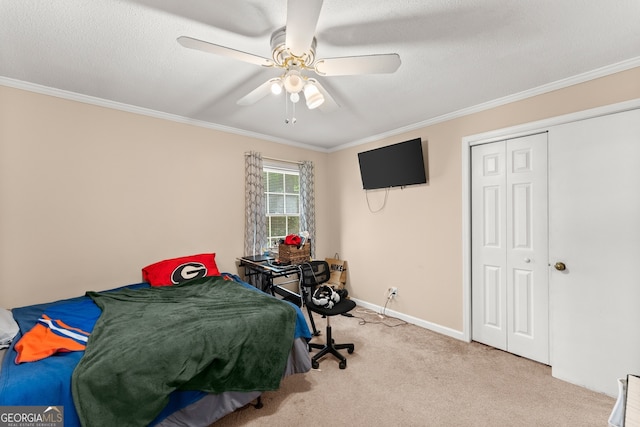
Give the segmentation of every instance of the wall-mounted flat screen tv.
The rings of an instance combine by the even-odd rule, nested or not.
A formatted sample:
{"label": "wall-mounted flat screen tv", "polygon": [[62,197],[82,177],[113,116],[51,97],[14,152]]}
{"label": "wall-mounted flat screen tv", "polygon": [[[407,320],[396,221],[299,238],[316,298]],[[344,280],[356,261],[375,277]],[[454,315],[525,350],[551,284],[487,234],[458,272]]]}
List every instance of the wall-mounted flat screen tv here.
{"label": "wall-mounted flat screen tv", "polygon": [[394,187],[402,187],[417,184],[423,184],[427,182],[421,139],[417,138],[411,140],[359,153],[358,156],[363,186],[364,190]]}

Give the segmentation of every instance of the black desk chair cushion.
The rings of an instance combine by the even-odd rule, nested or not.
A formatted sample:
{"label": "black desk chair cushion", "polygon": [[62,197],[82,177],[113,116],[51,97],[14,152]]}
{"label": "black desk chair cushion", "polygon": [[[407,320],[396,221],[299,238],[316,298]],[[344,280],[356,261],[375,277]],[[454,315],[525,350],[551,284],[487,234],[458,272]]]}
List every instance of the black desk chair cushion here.
{"label": "black desk chair cushion", "polygon": [[[348,299],[344,299],[338,292],[331,290],[332,294],[330,305],[323,304],[325,300],[324,295],[326,291],[322,292],[322,296],[318,298],[318,290],[323,290],[322,288],[332,289],[328,286],[322,285],[315,290],[312,296],[311,305],[310,309],[315,312],[324,316],[329,316],[346,313],[354,308],[356,303]],[[337,298],[338,302],[335,302],[335,298]]]}
{"label": "black desk chair cushion", "polygon": [[354,347],[353,343],[343,344],[336,344],[332,337],[332,332],[329,317],[346,313],[354,309],[356,305],[354,301],[342,298],[330,308],[318,305],[313,302],[313,296],[317,287],[321,286],[330,279],[330,272],[328,263],[324,261],[316,260],[301,265],[301,277],[303,298],[308,312],[310,321],[315,335],[319,335],[313,320],[312,311],[327,318],[326,339],[326,345],[310,343],[309,347],[321,350],[312,357],[312,367],[316,370],[319,366],[319,359],[329,353],[335,356],[339,361],[339,365],[340,369],[345,369],[347,365],[346,358],[337,350],[346,348],[349,354],[353,353]]}

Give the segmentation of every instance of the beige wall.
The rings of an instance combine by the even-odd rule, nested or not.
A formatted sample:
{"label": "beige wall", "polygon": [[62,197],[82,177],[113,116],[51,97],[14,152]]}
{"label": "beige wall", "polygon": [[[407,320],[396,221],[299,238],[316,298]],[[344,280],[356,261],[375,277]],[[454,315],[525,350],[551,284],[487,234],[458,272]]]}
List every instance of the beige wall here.
{"label": "beige wall", "polygon": [[[242,254],[244,207],[243,153],[253,149],[271,157],[314,161],[316,169],[317,254],[320,258],[337,252],[349,262],[349,290],[354,297],[382,307],[386,288],[397,285],[400,297],[388,307],[425,323],[462,331],[462,201],[461,140],[466,136],[640,97],[640,68],[635,69],[367,144],[327,154],[100,107],[0,86],[0,306],[11,307],[78,295],[89,289],[99,290],[139,281],[141,267],[160,259],[192,253],[215,251],[221,270],[236,271],[235,258]],[[430,184],[390,190],[385,207],[379,213],[370,213],[359,175],[357,152],[416,137],[422,137],[427,150]],[[384,200],[384,191],[369,191],[371,210],[380,209]]]}
{"label": "beige wall", "polygon": [[[244,201],[244,153],[252,149],[277,158],[314,161],[317,181],[316,195],[318,208],[317,229],[327,233],[326,217],[327,195],[322,181],[326,180],[326,154],[197,127],[0,86],[0,306],[12,307],[80,295],[89,290],[101,290],[141,281],[141,268],[157,260],[200,252],[216,252],[219,268],[236,273],[235,257],[243,255]],[[319,238],[316,249],[324,252],[323,243]]]}
{"label": "beige wall", "polygon": [[[455,119],[372,143],[331,153],[329,162],[337,173],[330,176],[331,198],[334,208],[330,213],[330,221],[338,227],[331,246],[349,262],[349,285],[351,294],[356,298],[380,306],[384,306],[386,290],[391,286],[399,287],[399,297],[387,307],[423,323],[437,325],[439,329],[463,330],[462,266],[462,199],[461,142],[463,137],[628,100],[640,98],[640,67],[631,70],[478,113]],[[420,136],[428,152],[429,184],[390,190],[385,208],[373,214],[367,204],[367,196],[373,211],[383,206],[385,190],[363,192],[358,167],[357,153],[366,150]]]}

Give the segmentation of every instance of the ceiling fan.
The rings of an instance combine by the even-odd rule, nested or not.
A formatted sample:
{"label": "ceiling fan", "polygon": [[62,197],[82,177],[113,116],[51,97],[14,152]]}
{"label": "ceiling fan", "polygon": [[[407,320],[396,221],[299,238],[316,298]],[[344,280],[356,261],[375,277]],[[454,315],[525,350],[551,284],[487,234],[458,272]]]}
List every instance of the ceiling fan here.
{"label": "ceiling fan", "polygon": [[333,111],[339,106],[318,80],[307,74],[314,73],[321,76],[394,73],[402,63],[397,53],[315,59],[316,41],[315,32],[323,0],[288,0],[286,26],[278,29],[271,36],[272,58],[267,58],[182,35],[176,40],[184,47],[229,57],[249,63],[269,68],[278,68],[284,70],[280,76],[270,79],[237,101],[237,105],[252,105],[270,93],[279,94],[284,90],[294,105],[300,100],[300,91],[304,95],[307,107],[311,109],[318,108],[323,111]]}

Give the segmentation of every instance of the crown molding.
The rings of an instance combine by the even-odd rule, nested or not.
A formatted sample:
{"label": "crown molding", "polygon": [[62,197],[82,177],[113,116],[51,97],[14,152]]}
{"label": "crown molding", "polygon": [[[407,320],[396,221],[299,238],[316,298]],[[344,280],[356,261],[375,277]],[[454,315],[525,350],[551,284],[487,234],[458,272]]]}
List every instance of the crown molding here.
{"label": "crown molding", "polygon": [[95,97],[0,76],[0,85],[84,103],[186,124],[243,136],[320,152],[330,153],[391,137],[447,121],[487,110],[592,80],[634,68],[640,66],[640,56],[574,76],[490,101],[402,127],[327,149],[245,130],[194,119]]}
{"label": "crown molding", "polygon": [[640,57],[636,57],[628,60],[600,68],[524,91],[470,107],[459,110],[420,122],[412,124],[383,133],[372,136],[335,147],[329,150],[331,152],[337,151],[394,136],[458,118],[487,110],[543,94],[593,80],[640,66]]}
{"label": "crown molding", "polygon": [[177,115],[127,104],[82,94],[23,81],[0,76],[0,85],[64,99],[83,103],[117,110],[151,117],[196,126],[214,130],[276,143],[293,146],[314,151],[327,152],[327,150],[322,148],[262,134],[200,120],[193,119]]}

